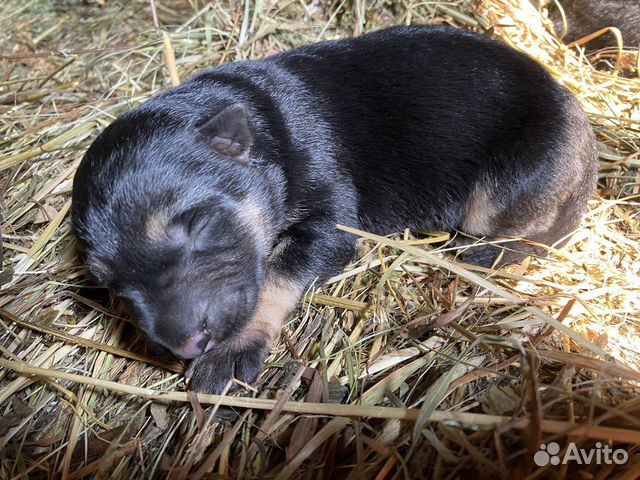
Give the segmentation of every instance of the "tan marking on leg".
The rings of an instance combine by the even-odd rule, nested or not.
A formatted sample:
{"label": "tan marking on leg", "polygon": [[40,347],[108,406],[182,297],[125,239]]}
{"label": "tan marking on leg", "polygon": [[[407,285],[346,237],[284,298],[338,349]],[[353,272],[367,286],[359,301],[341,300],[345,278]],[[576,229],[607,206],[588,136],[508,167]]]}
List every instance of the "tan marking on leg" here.
{"label": "tan marking on leg", "polygon": [[154,242],[160,242],[166,240],[168,236],[167,229],[169,221],[169,216],[167,211],[163,209],[151,213],[146,219],[145,224],[145,233],[148,239]]}
{"label": "tan marking on leg", "polygon": [[295,310],[301,299],[303,292],[303,287],[293,281],[278,278],[268,277],[262,292],[256,313],[247,327],[235,341],[236,345],[241,346],[250,342],[256,338],[262,338],[271,343],[275,342],[279,337],[283,325],[288,316]]}
{"label": "tan marking on leg", "polygon": [[472,235],[482,236],[491,235],[493,232],[492,218],[497,214],[496,204],[491,198],[486,188],[477,183],[467,203],[467,211],[462,226],[463,231]]}

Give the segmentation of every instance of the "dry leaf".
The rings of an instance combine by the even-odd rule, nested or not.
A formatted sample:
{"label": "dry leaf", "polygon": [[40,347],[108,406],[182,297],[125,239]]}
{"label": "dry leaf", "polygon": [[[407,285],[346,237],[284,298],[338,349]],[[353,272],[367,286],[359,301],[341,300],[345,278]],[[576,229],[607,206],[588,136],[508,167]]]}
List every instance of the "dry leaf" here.
{"label": "dry leaf", "polygon": [[520,398],[510,387],[492,386],[479,398],[483,411],[488,414],[499,415],[508,415],[514,412],[520,404]]}
{"label": "dry leaf", "polygon": [[166,430],[170,423],[170,417],[167,412],[168,408],[164,405],[157,403],[152,403],[150,407],[150,412],[152,416],[157,427],[162,430]]}
{"label": "dry leaf", "polygon": [[38,205],[39,209],[33,222],[36,225],[50,222],[53,219],[58,215],[58,211],[50,205],[45,203]]}

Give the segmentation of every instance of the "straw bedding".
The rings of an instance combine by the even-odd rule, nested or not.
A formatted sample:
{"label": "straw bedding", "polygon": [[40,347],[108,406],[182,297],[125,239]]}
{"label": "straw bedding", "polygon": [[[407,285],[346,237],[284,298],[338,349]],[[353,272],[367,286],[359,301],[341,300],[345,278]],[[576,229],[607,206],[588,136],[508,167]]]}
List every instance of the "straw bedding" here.
{"label": "straw bedding", "polygon": [[[4,268],[0,278],[0,478],[466,478],[637,478],[640,464],[640,341],[640,227],[638,218],[640,190],[640,81],[636,73],[637,50],[626,49],[620,60],[625,76],[613,75],[617,52],[602,55],[610,65],[595,70],[579,47],[567,48],[552,36],[547,18],[524,0],[412,1],[175,1],[137,2],[32,0],[5,4],[0,12],[0,178]],[[77,258],[68,215],[73,173],[92,138],[116,116],[199,69],[224,62],[259,57],[318,40],[344,37],[392,25],[410,23],[442,23],[487,33],[533,56],[576,95],[589,114],[599,141],[600,186],[583,223],[566,249],[550,251],[550,257],[496,272],[456,263],[444,253],[454,248],[442,232],[402,232],[388,239],[362,232],[358,259],[343,273],[308,295],[273,350],[257,386],[225,397],[185,394],[182,364],[163,352],[153,351],[127,322],[116,298],[94,286]],[[532,458],[542,442],[590,449],[598,442],[628,451],[627,464],[536,466]]]}

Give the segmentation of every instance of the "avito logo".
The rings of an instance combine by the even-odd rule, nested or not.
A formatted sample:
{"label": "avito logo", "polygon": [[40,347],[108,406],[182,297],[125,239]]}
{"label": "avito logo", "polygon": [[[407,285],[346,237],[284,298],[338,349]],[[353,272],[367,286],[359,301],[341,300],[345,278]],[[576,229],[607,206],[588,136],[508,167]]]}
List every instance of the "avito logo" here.
{"label": "avito logo", "polygon": [[540,445],[540,449],[534,456],[534,461],[536,465],[541,466],[565,464],[570,462],[574,462],[578,464],[614,464],[621,465],[627,463],[629,457],[627,451],[623,449],[618,449],[614,450],[608,445],[603,445],[599,442],[595,443],[595,448],[587,449],[578,449],[575,443],[569,443],[566,450],[563,455],[559,455],[560,451],[560,447],[558,443],[554,442]]}

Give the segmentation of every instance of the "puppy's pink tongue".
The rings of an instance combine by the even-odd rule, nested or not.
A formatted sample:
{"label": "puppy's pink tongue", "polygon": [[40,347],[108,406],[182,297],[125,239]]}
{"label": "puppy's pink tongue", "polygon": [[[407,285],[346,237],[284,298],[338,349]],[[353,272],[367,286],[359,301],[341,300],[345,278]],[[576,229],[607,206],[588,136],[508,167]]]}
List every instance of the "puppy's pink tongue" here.
{"label": "puppy's pink tongue", "polygon": [[197,333],[191,337],[180,347],[174,350],[173,353],[184,359],[192,359],[199,356],[214,347],[214,343],[209,332],[204,331]]}

